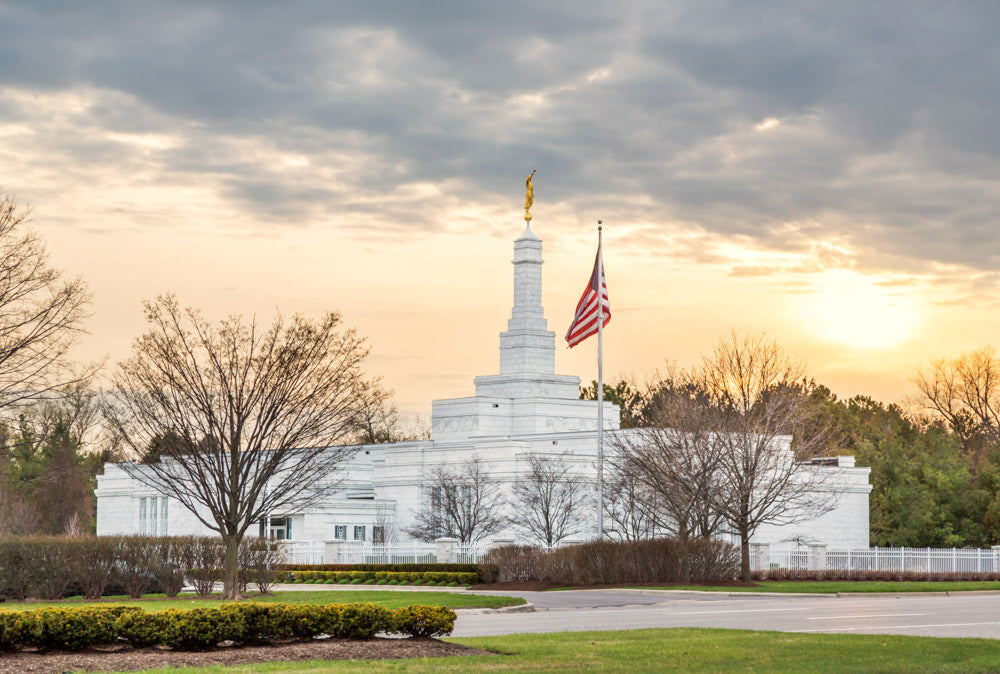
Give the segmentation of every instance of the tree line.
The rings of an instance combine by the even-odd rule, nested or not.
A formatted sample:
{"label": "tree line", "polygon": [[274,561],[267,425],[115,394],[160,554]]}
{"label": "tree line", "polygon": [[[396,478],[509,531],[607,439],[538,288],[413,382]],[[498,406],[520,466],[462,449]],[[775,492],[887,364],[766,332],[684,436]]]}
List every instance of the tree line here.
{"label": "tree line", "polygon": [[[108,388],[97,395],[89,386],[99,367],[74,368],[68,353],[81,336],[91,296],[81,280],[67,278],[49,263],[43,243],[27,226],[28,212],[0,191],[0,489],[0,533],[92,533],[94,525],[93,480],[106,459],[116,459],[129,475],[161,495],[172,497],[221,538],[225,551],[223,596],[238,599],[238,549],[247,531],[272,512],[300,510],[328,495],[337,482],[325,479],[353,457],[352,443],[398,439],[393,425],[398,417],[379,381],[365,376],[364,364],[369,352],[363,338],[342,323],[340,315],[331,311],[318,318],[276,316],[269,326],[235,315],[214,323],[168,294],[144,303],[147,330],[134,341],[131,356],[117,363]],[[87,446],[88,429],[99,423],[105,443]]]}
{"label": "tree line", "polygon": [[[91,297],[84,283],[50,266],[43,243],[28,227],[28,212],[0,191],[0,533],[72,533],[94,531],[94,479],[105,460],[120,460],[135,478],[194,512],[228,546],[225,595],[236,596],[234,553],[245,534],[265,513],[302,507],[325,496],[331,484],[321,478],[350,460],[350,450],[317,451],[321,448],[405,439],[390,393],[363,372],[368,351],[363,340],[332,311],[316,319],[277,316],[268,326],[237,315],[213,323],[169,294],[145,302],[147,329],[133,343],[131,355],[116,364],[107,389],[98,393],[92,384],[99,365],[79,366],[69,355],[82,333]],[[621,434],[607,500],[616,535],[637,539],[665,531],[680,538],[709,536],[725,527],[746,541],[761,524],[789,518],[793,500],[800,512],[819,513],[830,504],[808,502],[808,480],[803,482],[802,460],[847,453],[872,470],[872,544],[931,546],[992,545],[1000,539],[1000,370],[992,348],[933,363],[915,377],[915,397],[906,405],[887,405],[863,396],[842,400],[808,377],[801,363],[764,338],[733,335],[691,369],[672,368],[643,387],[627,380],[605,388],[604,399],[621,404],[623,426],[636,432]],[[426,537],[442,532],[468,541],[511,520],[488,516],[500,503],[515,504],[515,525],[546,546],[580,532],[582,511],[588,505],[582,477],[557,456],[529,456],[510,494],[488,494],[495,484],[475,461],[435,469],[413,536]],[[596,398],[596,384],[581,391],[581,397]]]}
{"label": "tree line", "polygon": [[[1000,361],[994,348],[989,346],[949,359],[939,359],[914,373],[914,392],[900,403],[883,403],[863,394],[841,399],[825,386],[805,377],[785,389],[797,398],[802,417],[794,443],[798,459],[853,454],[858,465],[871,468],[870,544],[891,547],[987,547],[1000,544]],[[644,385],[627,378],[604,386],[604,399],[621,405],[623,428],[645,428],[679,423],[663,418],[665,411],[679,417],[692,414],[677,402],[678,382],[676,368]],[[638,512],[629,513],[632,535],[638,537],[651,522],[634,495],[636,484],[620,477],[618,496]],[[581,389],[581,398],[596,399],[596,382]],[[680,424],[692,425],[681,417]]]}

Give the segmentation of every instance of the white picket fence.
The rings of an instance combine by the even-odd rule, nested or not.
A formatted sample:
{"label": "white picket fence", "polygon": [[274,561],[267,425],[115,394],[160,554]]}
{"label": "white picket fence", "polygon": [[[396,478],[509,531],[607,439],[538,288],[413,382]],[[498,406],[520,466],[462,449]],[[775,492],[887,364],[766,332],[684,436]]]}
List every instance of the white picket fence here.
{"label": "white picket fence", "polygon": [[786,569],[813,570],[897,571],[940,573],[987,573],[1000,572],[1000,547],[989,549],[951,548],[897,548],[827,549],[823,546],[778,547],[751,544],[751,570]]}

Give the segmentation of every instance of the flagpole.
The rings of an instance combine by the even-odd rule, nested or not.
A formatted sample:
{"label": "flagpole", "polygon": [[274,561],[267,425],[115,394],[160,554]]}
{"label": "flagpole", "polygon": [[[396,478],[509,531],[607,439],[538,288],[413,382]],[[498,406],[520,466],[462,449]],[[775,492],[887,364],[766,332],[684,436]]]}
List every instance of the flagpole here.
{"label": "flagpole", "polygon": [[[603,287],[599,281],[598,290],[598,314],[597,318],[598,332],[598,373],[597,390],[598,412],[597,446],[598,498],[598,540],[604,540],[603,510],[604,468],[603,433],[603,324],[604,320],[603,303]],[[602,221],[598,220],[599,243],[598,250],[598,272],[603,278],[602,235]]]}

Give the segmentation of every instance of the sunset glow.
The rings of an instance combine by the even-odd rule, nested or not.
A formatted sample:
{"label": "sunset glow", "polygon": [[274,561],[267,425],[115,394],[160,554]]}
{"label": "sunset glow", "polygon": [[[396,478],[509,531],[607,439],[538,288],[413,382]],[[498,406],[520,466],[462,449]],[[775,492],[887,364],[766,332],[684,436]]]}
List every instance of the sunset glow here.
{"label": "sunset glow", "polygon": [[[430,400],[472,394],[472,377],[497,371],[496,346],[511,309],[511,242],[521,233],[525,176],[536,169],[532,228],[544,240],[543,299],[550,330],[563,335],[594,259],[597,220],[604,220],[605,263],[614,318],[606,333],[605,375],[642,377],[666,363],[693,364],[729,331],[765,333],[808,362],[810,374],[842,395],[866,393],[891,401],[910,394],[915,367],[995,340],[1000,331],[1000,240],[994,98],[1000,90],[997,60],[978,56],[993,51],[1000,6],[957,4],[883,12],[848,3],[813,10],[793,4],[766,12],[746,2],[715,9],[697,2],[603,7],[572,3],[447,7],[299,6],[134,3],[122,6],[13,2],[2,10],[7,58],[0,59],[0,187],[27,207],[55,265],[87,281],[95,299],[78,358],[120,360],[143,327],[141,301],[167,291],[211,316],[336,311],[370,340],[370,371],[383,377],[403,409],[427,415]],[[596,375],[593,349],[559,344],[556,369],[588,381]]]}
{"label": "sunset glow", "polygon": [[850,348],[866,350],[879,350],[895,346],[912,337],[919,326],[920,316],[919,301],[902,291],[880,284],[874,279],[845,269],[820,274],[813,283],[818,288],[804,296],[801,309],[802,319],[818,337]]}

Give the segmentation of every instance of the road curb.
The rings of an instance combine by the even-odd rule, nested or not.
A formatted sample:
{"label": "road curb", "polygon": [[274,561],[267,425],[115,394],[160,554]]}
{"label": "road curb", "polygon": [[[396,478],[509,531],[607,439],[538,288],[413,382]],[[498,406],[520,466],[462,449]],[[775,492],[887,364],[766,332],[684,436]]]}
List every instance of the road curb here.
{"label": "road curb", "polygon": [[769,592],[728,592],[693,590],[678,590],[647,588],[598,588],[581,591],[600,592],[614,592],[644,594],[679,595],[720,596],[738,598],[766,597],[770,598],[783,597],[812,598],[853,598],[876,597],[927,596],[967,596],[1000,595],[1000,590],[922,591],[900,592],[857,592],[813,593]]}
{"label": "road curb", "polygon": [[486,614],[509,613],[521,613],[536,612],[536,607],[531,603],[495,608],[454,608],[455,612],[461,614]]}

